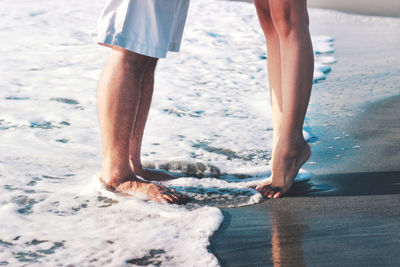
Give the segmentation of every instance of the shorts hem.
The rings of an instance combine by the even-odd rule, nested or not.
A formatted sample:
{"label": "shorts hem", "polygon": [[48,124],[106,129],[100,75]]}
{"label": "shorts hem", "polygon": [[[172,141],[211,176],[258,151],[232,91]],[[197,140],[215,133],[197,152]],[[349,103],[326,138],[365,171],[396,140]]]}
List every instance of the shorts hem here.
{"label": "shorts hem", "polygon": [[180,47],[180,43],[170,43],[168,48],[156,47],[152,47],[148,45],[143,44],[137,41],[133,41],[120,35],[116,34],[104,34],[99,36],[96,43],[108,46],[118,46],[136,53],[155,58],[166,58],[168,51],[175,52],[179,52]]}

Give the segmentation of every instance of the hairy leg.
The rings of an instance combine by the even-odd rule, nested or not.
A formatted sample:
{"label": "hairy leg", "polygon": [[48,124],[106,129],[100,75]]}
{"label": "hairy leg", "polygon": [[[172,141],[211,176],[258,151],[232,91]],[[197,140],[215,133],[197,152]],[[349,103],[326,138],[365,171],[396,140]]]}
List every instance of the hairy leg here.
{"label": "hairy leg", "polygon": [[131,138],[129,156],[131,165],[136,175],[150,181],[155,181],[170,180],[175,178],[162,170],[152,170],[143,168],[141,161],[141,151],[142,143],[145,127],[149,112],[154,88],[154,81],[155,71],[158,59],[156,58],[151,58],[144,72],[141,87],[141,95],[139,101],[137,113],[133,128],[133,133]]}
{"label": "hairy leg", "polygon": [[268,75],[273,121],[273,144],[272,157],[271,161],[273,160],[274,152],[277,140],[278,140],[282,117],[282,88],[281,65],[281,59],[279,35],[274,26],[272,19],[268,0],[254,0],[260,24],[265,36],[267,43],[268,58],[267,62],[268,66]]}
{"label": "hairy leg", "polygon": [[306,5],[306,0],[269,0],[270,5],[271,17],[279,36],[280,44],[282,72],[282,122],[279,131],[279,136],[274,149],[274,155],[272,163],[272,182],[258,187],[264,196],[277,198],[289,190],[302,165],[307,161],[311,154],[311,151],[303,136],[302,131],[305,116],[307,109],[311,91],[313,76],[313,51],[308,26],[308,17]]}
{"label": "hairy leg", "polygon": [[102,140],[103,157],[102,161],[101,178],[103,182],[116,191],[131,195],[141,195],[152,200],[157,201],[179,202],[183,197],[165,187],[156,185],[152,183],[144,182],[137,178],[131,168],[129,160],[129,151],[130,141],[139,103],[141,91],[140,88],[145,70],[151,58],[134,53],[118,47],[113,47],[103,72],[100,78],[98,88],[98,109]]}

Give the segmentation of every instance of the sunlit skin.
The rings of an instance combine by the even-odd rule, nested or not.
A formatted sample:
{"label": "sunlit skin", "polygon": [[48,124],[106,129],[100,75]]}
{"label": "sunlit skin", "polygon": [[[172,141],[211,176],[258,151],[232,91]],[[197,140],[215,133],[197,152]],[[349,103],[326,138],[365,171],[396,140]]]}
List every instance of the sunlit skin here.
{"label": "sunlit skin", "polygon": [[140,161],[140,148],[151,101],[154,79],[154,72],[158,59],[142,55],[114,46],[108,59],[99,81],[98,90],[98,110],[102,141],[102,160],[101,179],[111,190],[134,196],[144,196],[149,199],[158,202],[181,203],[187,201],[187,197],[165,187],[138,178],[137,175],[147,179],[158,180],[165,178],[171,178],[155,171],[150,172],[142,168]]}
{"label": "sunlit skin", "polygon": [[273,121],[273,150],[271,162],[272,168],[271,181],[261,185],[256,188],[264,197],[273,198],[279,198],[289,191],[300,169],[311,155],[311,149],[304,139],[302,131],[304,120],[308,105],[312,87],[314,63],[313,50],[308,26],[309,22],[306,4],[306,0],[254,0],[260,23],[267,41],[269,82]]}

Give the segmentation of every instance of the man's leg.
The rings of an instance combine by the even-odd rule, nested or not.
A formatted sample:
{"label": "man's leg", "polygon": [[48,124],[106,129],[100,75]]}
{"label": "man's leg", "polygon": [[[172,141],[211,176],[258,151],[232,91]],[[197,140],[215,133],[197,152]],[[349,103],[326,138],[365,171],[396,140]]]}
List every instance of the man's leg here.
{"label": "man's leg", "polygon": [[129,150],[131,137],[134,123],[136,119],[141,91],[141,85],[145,71],[152,58],[140,55],[118,47],[113,47],[100,79],[98,89],[98,108],[102,140],[103,156],[101,174],[101,179],[111,188],[122,193],[133,195],[142,195],[152,200],[157,201],[179,202],[181,198],[179,195],[165,187],[142,181],[137,178],[131,168],[129,160]]}
{"label": "man's leg", "polygon": [[273,197],[279,197],[290,189],[297,174],[302,165],[307,161],[311,154],[310,148],[304,139],[302,132],[303,125],[311,91],[313,76],[313,52],[311,40],[308,27],[308,17],[306,5],[306,0],[269,0],[272,20],[279,36],[280,44],[282,71],[282,121],[272,163],[272,182],[261,186],[257,189],[262,192],[264,196]]}
{"label": "man's leg", "polygon": [[150,109],[154,86],[154,79],[155,71],[158,59],[156,58],[151,58],[145,70],[142,81],[141,88],[141,94],[139,102],[138,107],[136,118],[133,128],[133,132],[130,144],[130,162],[135,174],[147,180],[152,181],[169,180],[175,178],[168,174],[161,171],[146,169],[142,167],[141,158],[141,153],[142,141],[144,133],[146,123]]}

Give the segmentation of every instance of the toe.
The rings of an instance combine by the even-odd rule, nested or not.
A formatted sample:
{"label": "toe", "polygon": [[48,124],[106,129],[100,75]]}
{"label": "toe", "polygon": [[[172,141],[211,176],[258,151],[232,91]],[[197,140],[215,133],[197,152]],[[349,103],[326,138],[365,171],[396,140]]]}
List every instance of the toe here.
{"label": "toe", "polygon": [[260,192],[260,193],[264,190],[267,185],[265,184],[260,184],[262,185],[258,185],[255,189],[256,190]]}
{"label": "toe", "polygon": [[174,199],[175,202],[178,202],[180,200],[180,196],[175,193],[176,194],[172,193],[170,196]]}
{"label": "toe", "polygon": [[175,203],[176,201],[172,196],[168,195],[164,195],[161,197],[169,203]]}
{"label": "toe", "polygon": [[268,197],[269,193],[271,192],[271,188],[265,188],[262,193],[263,197]]}
{"label": "toe", "polygon": [[273,197],[274,198],[279,198],[281,196],[282,192],[280,191],[276,193],[275,193]]}
{"label": "toe", "polygon": [[164,189],[166,189],[161,191],[162,197],[168,201],[169,203],[184,204],[190,201],[190,198],[187,196],[173,189],[170,189],[166,187],[161,188]]}
{"label": "toe", "polygon": [[261,193],[266,192],[264,191],[270,188],[270,184],[268,183],[264,184],[263,184],[256,187],[257,188],[255,189]]}
{"label": "toe", "polygon": [[273,188],[268,184],[269,185],[264,185],[258,190],[262,195],[264,197],[268,197],[271,192],[272,192]]}
{"label": "toe", "polygon": [[190,199],[186,196],[175,191],[176,192],[171,192],[171,191],[166,195],[168,199],[172,201],[172,202],[169,203],[183,204],[187,203],[189,200]]}
{"label": "toe", "polygon": [[285,188],[277,187],[273,196],[273,198],[279,198],[283,195],[285,194],[286,190]]}
{"label": "toe", "polygon": [[275,192],[276,191],[272,190],[268,193],[267,197],[270,198],[272,198],[274,196]]}
{"label": "toe", "polygon": [[175,190],[173,189],[168,189],[168,195],[172,196],[174,199],[179,199],[181,196],[181,194]]}

